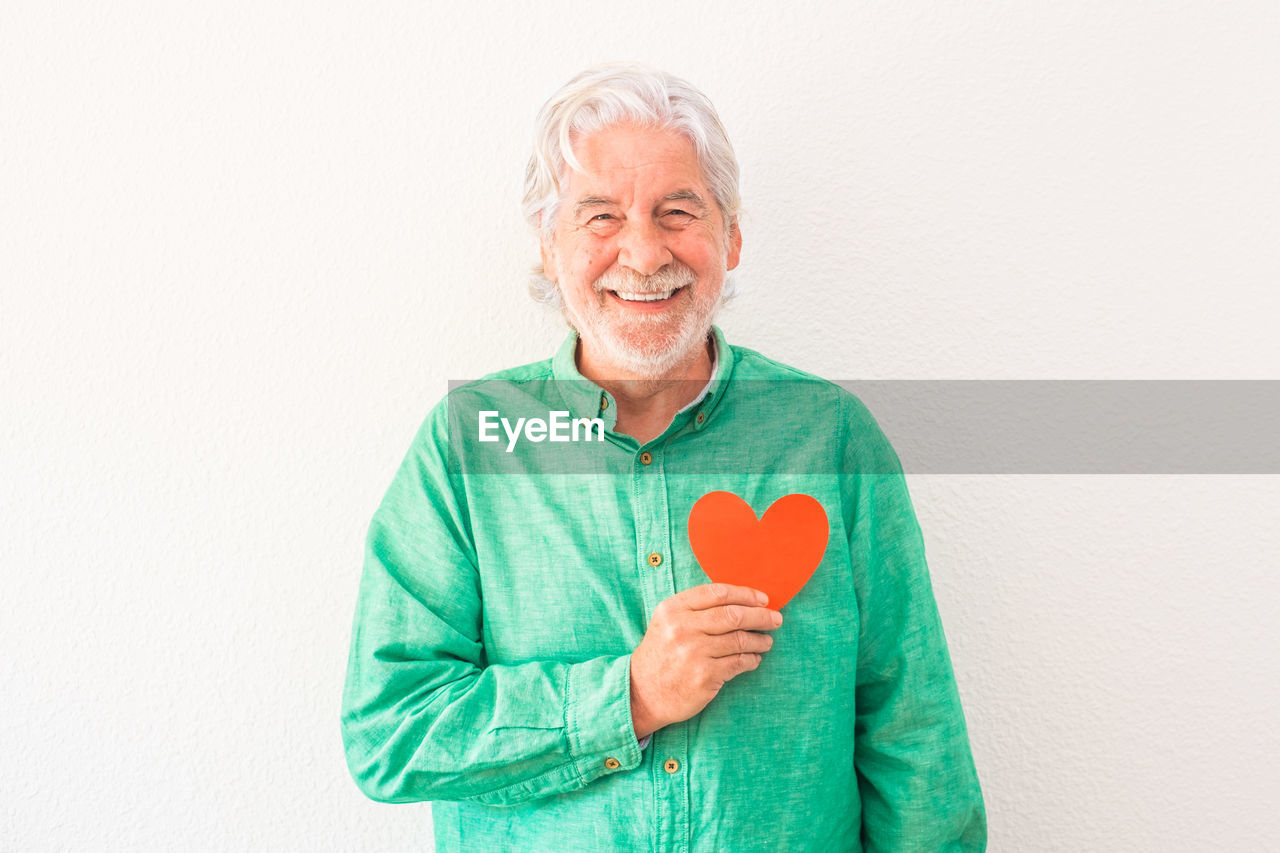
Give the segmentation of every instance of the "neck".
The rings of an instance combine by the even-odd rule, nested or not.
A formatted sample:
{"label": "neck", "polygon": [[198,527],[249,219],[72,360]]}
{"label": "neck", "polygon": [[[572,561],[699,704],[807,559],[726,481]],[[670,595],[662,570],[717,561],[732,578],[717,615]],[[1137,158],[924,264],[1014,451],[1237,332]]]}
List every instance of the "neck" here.
{"label": "neck", "polygon": [[676,413],[695,399],[711,378],[713,342],[710,331],[702,346],[694,348],[688,357],[659,376],[642,376],[595,362],[580,337],[575,359],[580,373],[610,393],[617,405],[616,431],[631,435],[643,443],[661,434],[670,424]]}

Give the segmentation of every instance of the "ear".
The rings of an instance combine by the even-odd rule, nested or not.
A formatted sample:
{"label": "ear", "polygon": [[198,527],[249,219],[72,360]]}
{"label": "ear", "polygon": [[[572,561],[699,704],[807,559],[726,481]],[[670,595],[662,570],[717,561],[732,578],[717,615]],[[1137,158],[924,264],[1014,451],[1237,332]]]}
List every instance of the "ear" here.
{"label": "ear", "polygon": [[554,248],[551,244],[551,239],[545,233],[542,227],[543,213],[538,213],[538,224],[539,246],[543,270],[543,276],[550,281],[557,282],[558,278],[558,272],[555,262],[555,253]]}
{"label": "ear", "polygon": [[734,270],[739,264],[742,241],[742,235],[740,225],[736,217],[730,227],[729,242],[729,248],[727,257],[726,270]]}
{"label": "ear", "polygon": [[551,282],[558,282],[558,272],[555,262],[555,253],[545,240],[540,240],[540,252],[543,270],[543,276]]}

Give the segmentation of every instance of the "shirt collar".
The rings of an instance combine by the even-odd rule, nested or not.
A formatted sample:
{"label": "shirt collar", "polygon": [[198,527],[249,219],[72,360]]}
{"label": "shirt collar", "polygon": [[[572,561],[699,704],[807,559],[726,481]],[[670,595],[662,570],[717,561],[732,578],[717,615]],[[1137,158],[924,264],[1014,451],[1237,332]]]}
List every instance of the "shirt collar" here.
{"label": "shirt collar", "polygon": [[685,406],[678,410],[676,414],[681,414],[695,407],[705,398],[712,387],[715,384],[719,366],[720,350],[720,343],[717,337],[713,333],[711,342],[712,346],[712,354],[713,362],[708,382],[701,391],[697,397]]}
{"label": "shirt collar", "polygon": [[[552,374],[572,417],[600,417],[610,431],[616,426],[616,402],[611,394],[581,374],[576,365],[576,353],[579,337],[576,330],[571,329],[552,360]],[[692,418],[695,430],[703,428],[726,390],[733,368],[734,358],[722,330],[713,324],[711,331],[713,342],[713,364],[710,379],[698,397],[676,413],[672,426]]]}

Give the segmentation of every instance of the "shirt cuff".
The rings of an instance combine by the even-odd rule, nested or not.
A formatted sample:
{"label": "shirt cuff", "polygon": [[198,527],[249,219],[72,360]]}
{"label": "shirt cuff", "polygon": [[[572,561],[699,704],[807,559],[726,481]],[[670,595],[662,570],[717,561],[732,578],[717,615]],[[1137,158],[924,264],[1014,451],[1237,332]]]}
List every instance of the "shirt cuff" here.
{"label": "shirt cuff", "polygon": [[618,657],[604,657],[569,665],[565,710],[570,757],[583,783],[587,784],[603,775],[633,769],[641,764],[641,756],[630,713],[630,654]]}

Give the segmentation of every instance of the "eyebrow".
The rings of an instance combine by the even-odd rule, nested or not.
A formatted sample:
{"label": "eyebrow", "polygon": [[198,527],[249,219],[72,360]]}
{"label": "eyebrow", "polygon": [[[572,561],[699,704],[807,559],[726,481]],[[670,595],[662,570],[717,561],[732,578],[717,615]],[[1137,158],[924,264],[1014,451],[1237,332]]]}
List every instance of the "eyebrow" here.
{"label": "eyebrow", "polygon": [[677,201],[691,201],[704,210],[708,207],[700,194],[691,190],[681,190],[668,194],[662,198],[662,202]]}
{"label": "eyebrow", "polygon": [[578,201],[574,207],[575,216],[588,207],[613,206],[617,205],[616,200],[607,197],[591,196],[586,196]]}

